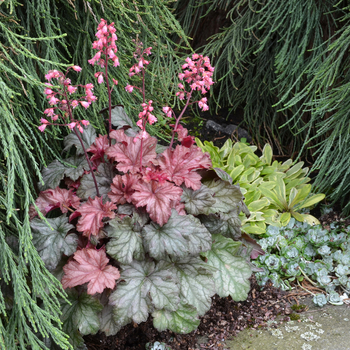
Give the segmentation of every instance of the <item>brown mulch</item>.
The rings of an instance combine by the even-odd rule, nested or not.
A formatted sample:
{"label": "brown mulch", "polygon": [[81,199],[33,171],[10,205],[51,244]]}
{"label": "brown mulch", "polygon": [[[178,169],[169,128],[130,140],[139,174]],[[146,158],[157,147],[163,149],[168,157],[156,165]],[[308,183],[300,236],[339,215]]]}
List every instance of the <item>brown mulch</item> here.
{"label": "brown mulch", "polygon": [[144,350],[146,343],[162,342],[170,346],[172,350],[211,349],[224,349],[224,342],[227,338],[235,335],[242,330],[248,327],[257,328],[265,326],[267,321],[275,319],[279,315],[286,315],[285,320],[289,320],[287,315],[291,313],[290,305],[294,303],[298,303],[298,299],[301,295],[305,295],[304,291],[290,293],[282,291],[272,286],[272,284],[267,284],[263,290],[258,286],[253,275],[251,279],[251,288],[247,300],[240,302],[235,302],[229,297],[225,298],[221,298],[216,295],[212,299],[212,308],[201,318],[201,322],[197,330],[185,335],[176,334],[170,331],[158,332],[153,326],[151,317],[144,323],[138,325],[134,324],[130,324],[124,327],[114,336],[107,337],[102,333],[86,336],[84,337],[88,350]]}

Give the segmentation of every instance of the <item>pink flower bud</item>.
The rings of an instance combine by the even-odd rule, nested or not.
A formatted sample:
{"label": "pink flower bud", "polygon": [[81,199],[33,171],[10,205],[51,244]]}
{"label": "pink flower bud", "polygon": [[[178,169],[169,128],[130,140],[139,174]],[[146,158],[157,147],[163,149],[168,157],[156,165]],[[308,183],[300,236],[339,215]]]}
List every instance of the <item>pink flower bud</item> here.
{"label": "pink flower bud", "polygon": [[153,115],[149,113],[148,116],[148,121],[150,125],[155,124],[153,123],[157,122],[157,118]]}
{"label": "pink flower bud", "polygon": [[112,77],[112,81],[113,81],[115,85],[118,85],[118,81],[113,78]]}
{"label": "pink flower bud", "polygon": [[89,107],[90,103],[85,101],[80,101],[80,104],[86,109]]}
{"label": "pink flower bud", "polygon": [[81,125],[78,125],[77,127],[80,132],[83,133],[83,129]]}
{"label": "pink flower bud", "polygon": [[85,126],[89,125],[91,123],[87,120],[82,120],[81,123]]}
{"label": "pink flower bud", "polygon": [[104,79],[102,74],[101,73],[98,77],[98,82],[99,84],[103,83]]}
{"label": "pink flower bud", "polygon": [[136,123],[138,127],[141,127],[139,128],[143,129],[143,120],[141,119],[139,119],[137,123]]}
{"label": "pink flower bud", "polygon": [[76,125],[76,122],[71,122],[73,123],[69,123],[67,126],[72,130]]}
{"label": "pink flower bud", "polygon": [[70,85],[67,89],[70,94],[75,93],[77,89],[77,87],[74,87]]}
{"label": "pink flower bud", "polygon": [[77,65],[73,66],[72,65],[73,70],[77,71],[78,72],[79,72],[83,69],[79,66],[75,66]]}
{"label": "pink flower bud", "polygon": [[49,124],[49,121],[43,118],[41,118],[40,121],[42,124]]}
{"label": "pink flower bud", "polygon": [[47,126],[47,124],[42,124],[44,125],[40,125],[38,128],[41,132],[45,132],[44,131]]}
{"label": "pink flower bud", "polygon": [[45,114],[47,114],[49,116],[53,116],[54,114],[54,109],[53,108],[49,108],[45,110],[44,113]]}
{"label": "pink flower bud", "polygon": [[77,107],[78,105],[78,101],[77,100],[73,100],[71,103],[71,105],[73,108],[73,109]]}
{"label": "pink flower bud", "polygon": [[52,96],[49,101],[50,106],[51,105],[54,105],[58,103],[59,101],[59,99],[54,97],[55,96]]}
{"label": "pink flower bud", "polygon": [[56,121],[58,119],[58,115],[55,115],[51,117],[52,121]]}
{"label": "pink flower bud", "polygon": [[131,93],[133,90],[133,86],[129,85],[128,84],[125,88],[127,92]]}

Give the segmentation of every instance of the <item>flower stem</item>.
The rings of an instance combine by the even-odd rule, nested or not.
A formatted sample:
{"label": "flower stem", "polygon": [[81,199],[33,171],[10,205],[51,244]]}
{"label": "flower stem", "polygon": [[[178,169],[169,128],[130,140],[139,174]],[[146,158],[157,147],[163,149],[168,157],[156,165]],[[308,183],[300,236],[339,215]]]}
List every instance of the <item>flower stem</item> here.
{"label": "flower stem", "polygon": [[176,120],[176,121],[173,132],[171,141],[169,147],[170,151],[172,148],[172,147],[174,140],[175,133],[179,123],[183,115],[189,104],[190,99],[192,94],[192,90],[188,95],[186,103],[182,111],[179,116]]}
{"label": "flower stem", "polygon": [[111,146],[111,141],[110,134],[112,130],[111,121],[111,113],[112,109],[111,98],[111,91],[109,83],[108,74],[108,60],[107,47],[105,50],[105,76],[107,89],[108,95],[108,107],[109,117],[108,124],[109,122],[108,129],[108,134],[109,142],[109,146]]}
{"label": "flower stem", "polygon": [[88,163],[90,170],[94,183],[96,191],[97,198],[98,197],[100,197],[100,195],[96,179],[93,169],[92,164],[88,155],[82,139],[78,132],[78,131],[75,126],[74,129],[73,129],[80,142],[84,152],[85,157]]}
{"label": "flower stem", "polygon": [[[93,169],[90,159],[88,155],[82,139],[76,127],[76,125],[73,129],[80,142],[81,145],[84,152],[84,154],[89,166],[95,186],[96,190],[96,194],[99,198],[100,196],[99,191],[97,183]],[[72,110],[70,104],[70,102],[68,98],[66,89],[64,86],[64,94],[65,98],[67,101],[68,112],[71,123],[72,122],[74,121]]]}

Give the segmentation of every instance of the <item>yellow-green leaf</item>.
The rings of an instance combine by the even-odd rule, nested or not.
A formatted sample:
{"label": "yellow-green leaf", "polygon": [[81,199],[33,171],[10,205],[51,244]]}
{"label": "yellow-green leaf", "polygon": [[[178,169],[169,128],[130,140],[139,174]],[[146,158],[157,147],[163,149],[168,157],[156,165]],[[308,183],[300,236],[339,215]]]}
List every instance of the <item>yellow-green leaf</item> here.
{"label": "yellow-green leaf", "polygon": [[325,194],[316,194],[305,200],[305,202],[303,202],[301,206],[298,206],[298,209],[300,209],[304,208],[309,207],[319,202],[325,198]]}

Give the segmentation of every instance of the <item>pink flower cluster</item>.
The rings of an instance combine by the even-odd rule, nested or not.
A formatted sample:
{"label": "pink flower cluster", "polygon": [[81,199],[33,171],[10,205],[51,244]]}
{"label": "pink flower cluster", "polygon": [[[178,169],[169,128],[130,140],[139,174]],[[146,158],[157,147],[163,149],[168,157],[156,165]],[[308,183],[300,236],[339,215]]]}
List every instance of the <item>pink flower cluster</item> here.
{"label": "pink flower cluster", "polygon": [[152,114],[150,113],[153,111],[153,107],[152,105],[153,101],[151,100],[147,103],[149,104],[143,103],[140,105],[143,107],[143,111],[139,113],[139,117],[140,119],[137,123],[137,125],[142,129],[140,130],[145,130],[145,125],[147,121],[148,121],[150,125],[154,124],[157,120],[157,118]]}
{"label": "pink flower cluster", "polygon": [[86,120],[78,121],[72,119],[71,113],[73,108],[74,109],[80,104],[85,108],[89,107],[91,103],[97,100],[96,96],[94,96],[92,91],[94,86],[89,84],[82,86],[85,90],[84,100],[76,99],[69,100],[67,96],[77,92],[77,86],[71,85],[71,80],[65,76],[71,68],[77,72],[81,72],[81,67],[77,66],[68,67],[66,74],[64,74],[57,70],[51,70],[44,76],[49,82],[53,79],[57,79],[58,84],[63,87],[55,92],[51,83],[46,83],[46,87],[44,90],[46,97],[49,101],[49,103],[52,107],[45,110],[44,113],[47,117],[51,117],[52,122],[56,122],[59,116],[56,112],[57,109],[64,113],[60,114],[65,119],[69,114],[70,118],[70,123],[58,124],[50,122],[46,118],[41,118],[41,124],[38,128],[42,133],[48,125],[66,125],[72,130],[76,125],[80,132],[84,132],[81,125],[87,125],[90,123]]}
{"label": "pink flower cluster", "polygon": [[136,74],[140,73],[150,62],[144,58],[144,55],[150,56],[152,47],[145,48],[142,52],[143,44],[142,42],[141,42],[137,44],[137,46],[136,50],[134,54],[134,57],[138,62],[132,66],[129,70],[129,76],[131,77]]}
{"label": "pink flower cluster", "polygon": [[[115,34],[116,30],[114,27],[114,22],[108,25],[106,20],[102,19],[98,26],[96,36],[98,40],[93,42],[92,48],[99,50],[92,59],[87,61],[92,65],[96,64],[102,66],[100,67],[105,67],[107,59],[112,59],[114,67],[119,66],[119,60],[116,55],[117,51],[117,47],[115,43],[117,39],[117,35]],[[106,57],[102,57],[103,54]]]}
{"label": "pink flower cluster", "polygon": [[[214,82],[213,82],[212,78],[214,70],[210,63],[210,59],[197,54],[193,54],[192,58],[186,58],[186,63],[181,68],[185,71],[179,74],[179,79],[184,80],[190,85],[191,91],[199,91],[203,94],[207,93]],[[186,91],[184,86],[181,82],[178,86],[180,90],[176,94],[182,101],[185,97],[185,95],[190,95]],[[208,110],[207,99],[203,97],[198,103],[199,107],[204,111]]]}

